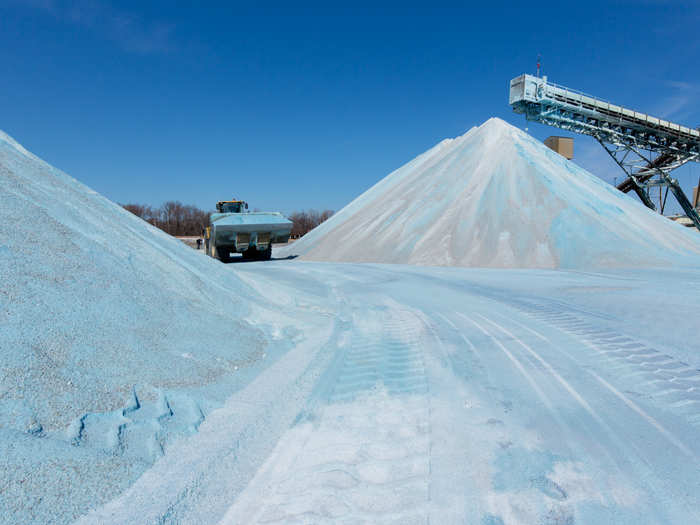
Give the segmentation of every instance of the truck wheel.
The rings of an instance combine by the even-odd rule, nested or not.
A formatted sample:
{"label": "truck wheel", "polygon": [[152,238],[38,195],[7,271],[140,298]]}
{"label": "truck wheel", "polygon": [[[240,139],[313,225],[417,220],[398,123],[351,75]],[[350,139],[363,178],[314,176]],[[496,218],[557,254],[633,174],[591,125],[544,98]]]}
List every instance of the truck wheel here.
{"label": "truck wheel", "polygon": [[216,247],[217,257],[221,262],[226,263],[230,262],[231,258],[230,259],[230,254],[229,247]]}
{"label": "truck wheel", "polygon": [[258,253],[258,257],[262,260],[271,260],[272,248],[271,244],[268,244],[268,248],[263,251],[259,251]]}

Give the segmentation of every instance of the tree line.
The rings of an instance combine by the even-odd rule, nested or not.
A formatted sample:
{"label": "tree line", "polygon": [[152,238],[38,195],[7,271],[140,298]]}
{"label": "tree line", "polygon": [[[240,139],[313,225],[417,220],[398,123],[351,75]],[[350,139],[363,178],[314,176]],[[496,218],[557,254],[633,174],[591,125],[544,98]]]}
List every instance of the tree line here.
{"label": "tree line", "polygon": [[288,217],[293,223],[291,234],[291,238],[297,238],[302,236],[329,218],[335,213],[331,210],[325,210],[321,212],[314,210],[292,212],[293,213]]}
{"label": "tree line", "polygon": [[[175,236],[199,236],[204,228],[209,225],[211,212],[203,210],[193,205],[186,205],[178,201],[168,201],[157,207],[133,203],[123,204],[123,208],[169,234]],[[330,210],[319,211],[315,210],[308,210],[304,211],[295,211],[288,217],[293,223],[291,238],[297,238],[303,235],[332,216],[334,212]]]}
{"label": "tree line", "polygon": [[210,212],[204,211],[192,205],[185,205],[178,201],[167,201],[159,207],[153,207],[149,205],[135,204],[127,204],[121,205],[127,210],[169,234],[175,236],[198,236],[209,223]]}

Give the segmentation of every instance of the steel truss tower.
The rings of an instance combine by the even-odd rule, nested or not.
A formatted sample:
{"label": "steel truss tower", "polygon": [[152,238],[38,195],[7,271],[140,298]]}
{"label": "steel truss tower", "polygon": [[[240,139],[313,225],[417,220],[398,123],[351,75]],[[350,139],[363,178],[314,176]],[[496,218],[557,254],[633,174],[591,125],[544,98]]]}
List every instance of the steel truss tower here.
{"label": "steel truss tower", "polygon": [[684,193],[677,180],[670,175],[673,170],[691,161],[700,161],[700,131],[631,110],[588,96],[580,92],[548,82],[546,77],[541,78],[525,74],[511,80],[509,102],[515,111],[524,114],[527,119],[574,132],[591,136],[597,140],[625,173],[627,178],[616,187],[626,193],[633,190],[647,207],[657,209],[650,196],[650,189],[657,187],[660,191],[660,212],[663,213],[669,189],[697,230],[700,230],[700,216]]}

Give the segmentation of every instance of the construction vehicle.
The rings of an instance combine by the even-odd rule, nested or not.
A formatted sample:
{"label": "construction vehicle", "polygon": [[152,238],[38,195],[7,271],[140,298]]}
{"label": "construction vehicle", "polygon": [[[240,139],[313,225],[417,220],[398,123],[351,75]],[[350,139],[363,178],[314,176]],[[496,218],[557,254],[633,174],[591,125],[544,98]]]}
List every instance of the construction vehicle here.
{"label": "construction vehicle", "polygon": [[219,201],[216,206],[217,212],[212,214],[210,220],[210,225],[205,229],[204,236],[205,249],[207,254],[224,262],[231,262],[231,254],[240,253],[244,259],[253,260],[267,260],[271,259],[272,243],[287,243],[293,224],[281,214],[277,212],[248,212],[248,203],[239,200]]}

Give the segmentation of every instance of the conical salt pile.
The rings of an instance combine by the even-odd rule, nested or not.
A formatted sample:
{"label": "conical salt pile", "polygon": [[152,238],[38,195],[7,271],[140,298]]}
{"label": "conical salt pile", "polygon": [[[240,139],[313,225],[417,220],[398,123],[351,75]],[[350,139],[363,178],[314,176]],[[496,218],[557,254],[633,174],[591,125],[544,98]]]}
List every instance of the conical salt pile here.
{"label": "conical salt pile", "polygon": [[32,155],[0,131],[0,451],[4,489],[0,491],[1,523],[68,522],[120,491],[158,457],[171,436],[188,435],[196,429],[207,413],[240,385],[262,361],[272,339],[263,325],[246,322],[252,305],[261,300],[231,269],[189,248]]}
{"label": "conical salt pile", "polygon": [[468,267],[571,268],[612,267],[640,265],[697,264],[700,251],[700,234],[665,219],[552,151],[525,133],[497,118],[493,118],[458,138],[445,140],[386,177],[324,223],[298,241],[280,251],[281,255],[298,254],[303,259],[321,261],[374,262]]}

